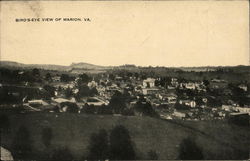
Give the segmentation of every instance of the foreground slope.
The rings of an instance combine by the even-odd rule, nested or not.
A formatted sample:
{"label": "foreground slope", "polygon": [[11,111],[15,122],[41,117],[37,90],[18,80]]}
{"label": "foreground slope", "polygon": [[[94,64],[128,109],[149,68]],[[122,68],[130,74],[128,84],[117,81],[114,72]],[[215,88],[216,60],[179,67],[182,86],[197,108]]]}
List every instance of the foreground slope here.
{"label": "foreground slope", "polygon": [[[205,121],[201,122],[183,121],[167,121],[148,117],[124,116],[114,116],[108,115],[104,116],[96,115],[74,114],[69,114],[65,113],[61,114],[49,113],[32,113],[28,114],[13,114],[9,115],[11,130],[11,134],[2,134],[2,144],[11,151],[11,144],[19,127],[24,125],[30,132],[31,138],[33,142],[33,151],[40,153],[61,147],[68,147],[74,156],[79,159],[87,155],[87,147],[89,143],[89,139],[92,133],[96,132],[100,129],[105,129],[109,132],[115,125],[123,125],[129,130],[131,138],[134,143],[137,155],[139,159],[149,159],[147,153],[151,150],[156,151],[160,159],[174,159],[178,158],[179,152],[179,145],[183,139],[189,136],[194,136],[197,143],[202,149],[205,159],[246,159],[248,158],[250,134],[249,127],[241,127],[230,125],[226,122],[220,121]],[[53,132],[52,145],[48,150],[41,141],[41,132],[44,127],[51,127]]]}

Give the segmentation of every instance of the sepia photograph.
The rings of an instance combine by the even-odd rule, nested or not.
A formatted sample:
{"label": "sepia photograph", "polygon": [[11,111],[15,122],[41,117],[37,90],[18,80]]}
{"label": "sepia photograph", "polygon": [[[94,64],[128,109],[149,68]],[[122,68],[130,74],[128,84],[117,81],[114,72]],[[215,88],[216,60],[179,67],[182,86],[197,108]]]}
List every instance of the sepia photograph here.
{"label": "sepia photograph", "polygon": [[22,1],[2,0],[0,4],[0,161],[101,161],[124,160],[250,160],[250,81],[249,0],[171,0],[147,1],[111,0],[92,1],[48,0]]}

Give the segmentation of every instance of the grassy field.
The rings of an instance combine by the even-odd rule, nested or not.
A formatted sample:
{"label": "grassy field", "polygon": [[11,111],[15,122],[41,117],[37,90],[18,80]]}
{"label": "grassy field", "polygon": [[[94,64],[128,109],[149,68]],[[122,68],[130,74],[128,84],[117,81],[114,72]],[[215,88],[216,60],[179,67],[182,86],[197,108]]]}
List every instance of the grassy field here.
{"label": "grassy field", "polygon": [[170,121],[157,119],[148,117],[108,116],[93,115],[60,113],[56,118],[56,113],[30,113],[28,114],[9,114],[9,116],[11,127],[11,132],[8,134],[2,134],[2,145],[11,151],[10,145],[19,127],[23,125],[29,129],[33,143],[33,150],[39,152],[44,152],[46,149],[41,140],[41,130],[45,127],[51,127],[53,131],[53,137],[50,149],[54,149],[60,147],[67,147],[77,159],[87,155],[87,147],[89,143],[89,138],[91,134],[103,128],[109,131],[116,125],[124,125],[129,131],[136,150],[136,153],[139,159],[148,159],[147,152],[154,149],[157,153],[160,159],[174,159],[178,158],[180,141],[189,136],[194,136],[198,145],[202,148],[205,159],[246,159],[249,157],[250,133],[249,127],[242,127],[231,125],[223,121],[203,121],[199,122],[189,121]]}

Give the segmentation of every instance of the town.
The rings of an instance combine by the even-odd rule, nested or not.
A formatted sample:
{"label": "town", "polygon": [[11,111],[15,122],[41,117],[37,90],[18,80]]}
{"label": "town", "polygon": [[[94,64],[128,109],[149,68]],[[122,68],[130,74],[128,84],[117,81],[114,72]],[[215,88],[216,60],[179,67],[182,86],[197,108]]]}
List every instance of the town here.
{"label": "town", "polygon": [[[204,78],[199,80],[187,79],[182,77],[158,76],[155,74],[133,72],[125,69],[114,69],[99,73],[72,73],[68,72],[60,74],[55,71],[51,72],[35,68],[27,70],[10,70],[2,68],[1,73],[2,81],[0,85],[1,91],[1,110],[12,108],[17,109],[18,106],[22,112],[34,111],[49,112],[65,112],[97,114],[103,114],[133,116],[148,116],[157,117],[170,120],[174,119],[189,120],[207,120],[237,118],[247,118],[250,113],[250,101],[249,82],[246,80],[240,80],[236,82],[232,82],[218,77],[213,77],[209,79]],[[220,73],[220,71],[193,72],[198,74],[207,73]],[[127,65],[130,68],[135,66]],[[189,72],[184,73],[189,74]]]}

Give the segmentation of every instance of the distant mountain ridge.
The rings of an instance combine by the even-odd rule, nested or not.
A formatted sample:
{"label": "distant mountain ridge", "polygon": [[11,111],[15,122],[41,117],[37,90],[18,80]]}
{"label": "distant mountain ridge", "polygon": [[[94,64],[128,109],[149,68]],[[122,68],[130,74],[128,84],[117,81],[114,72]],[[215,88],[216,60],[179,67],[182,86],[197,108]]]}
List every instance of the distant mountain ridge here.
{"label": "distant mountain ridge", "polygon": [[47,70],[52,70],[67,71],[75,69],[94,69],[92,70],[99,69],[106,69],[111,67],[107,67],[95,65],[87,63],[72,63],[71,65],[67,66],[60,65],[46,64],[26,64],[10,61],[0,61],[0,67],[4,67],[19,68],[37,68]]}
{"label": "distant mountain ridge", "polygon": [[185,71],[197,71],[195,72],[204,71],[213,71],[217,69],[231,69],[243,71],[250,71],[250,66],[239,65],[237,66],[213,66],[193,67],[142,67],[134,65],[130,65],[112,66],[104,66],[96,65],[88,63],[81,62],[79,63],[72,63],[71,65],[67,66],[60,65],[46,64],[28,64],[20,63],[12,61],[0,61],[0,67],[19,68],[37,68],[47,70],[69,71],[73,72],[75,71],[88,70],[104,71],[110,69],[129,69],[131,70],[141,68],[162,68],[177,69]]}
{"label": "distant mountain ridge", "polygon": [[26,64],[10,61],[0,61],[0,67],[4,67],[19,68],[36,68],[48,70],[68,70],[69,66],[56,65],[48,64]]}

